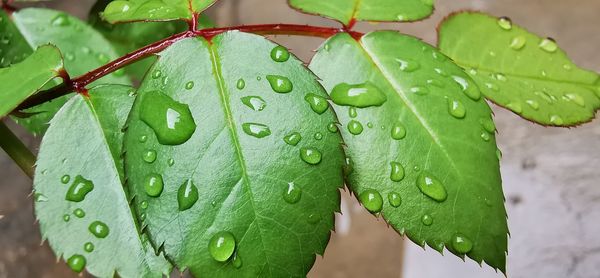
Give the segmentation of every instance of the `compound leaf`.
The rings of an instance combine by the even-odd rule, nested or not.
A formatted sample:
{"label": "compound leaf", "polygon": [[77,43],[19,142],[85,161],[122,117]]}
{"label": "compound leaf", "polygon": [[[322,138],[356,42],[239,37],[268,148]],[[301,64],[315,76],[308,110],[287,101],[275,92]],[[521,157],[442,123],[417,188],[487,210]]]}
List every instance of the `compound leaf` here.
{"label": "compound leaf", "polygon": [[462,66],[477,83],[487,98],[501,106],[506,107],[524,118],[544,125],[561,126],[571,126],[590,121],[600,107],[600,78],[597,73],[583,69],[574,64],[552,39],[539,37],[516,25],[506,18],[497,18],[479,13],[466,12],[453,15],[445,20],[439,27],[439,48]]}
{"label": "compound leaf", "polygon": [[185,19],[189,20],[193,18],[193,14],[201,12],[216,2],[218,0],[128,0],[115,0],[108,4],[102,15],[106,20],[112,23],[121,22],[146,21],[165,21]]}
{"label": "compound leaf", "polygon": [[291,7],[303,12],[324,16],[338,21],[347,26],[355,20],[362,21],[397,21],[401,22],[408,21],[414,21],[428,17],[433,11],[433,0],[330,0],[326,1],[318,0],[288,0]]}
{"label": "compound leaf", "polygon": [[[142,83],[129,120],[125,138],[126,166],[130,190],[148,233],[157,246],[163,246],[166,253],[180,269],[189,269],[197,277],[304,277],[313,265],[316,254],[322,254],[329,239],[334,219],[333,213],[339,209],[339,189],[343,183],[342,173],[343,157],[340,134],[327,129],[336,121],[333,110],[328,108],[325,92],[309,71],[285,49],[259,36],[237,32],[227,32],[213,38],[210,43],[202,38],[183,39],[161,53],[158,60]],[[222,248],[214,247],[220,238]]]}
{"label": "compound leaf", "polygon": [[60,71],[63,70],[63,61],[60,52],[56,47],[50,45],[46,45],[39,48],[30,56],[25,60],[8,68],[0,68],[0,92],[2,100],[0,103],[0,118],[4,117],[13,110],[26,99],[37,92],[46,84],[55,78],[60,76]]}
{"label": "compound leaf", "polygon": [[[13,63],[19,62],[31,54],[33,50],[42,45],[51,44],[59,48],[64,57],[65,70],[73,77],[83,74],[100,66],[118,57],[110,43],[98,32],[77,18],[58,11],[36,8],[28,8],[14,12],[9,16],[5,11],[0,11],[0,32],[3,40],[0,44],[0,67],[6,67]],[[47,129],[48,123],[53,116],[70,96],[65,96],[24,111],[33,115],[23,119],[16,119],[18,123],[22,125],[35,134],[43,133]],[[118,71],[101,79],[94,84],[104,83],[123,84],[128,85],[132,82],[125,76],[123,71]],[[53,82],[47,86],[48,88],[59,83]]]}
{"label": "compound leaf", "polygon": [[415,38],[390,31],[368,33],[357,41],[348,34],[340,34],[328,40],[312,60],[310,67],[322,80],[322,84],[330,93],[336,111],[342,125],[341,129],[352,169],[346,183],[369,212],[381,215],[395,229],[420,245],[428,245],[441,252],[445,247],[455,254],[469,257],[478,262],[484,261],[493,267],[505,271],[505,257],[507,249],[507,227],[493,122],[490,110],[473,81],[456,65],[433,47]]}
{"label": "compound leaf", "polygon": [[115,272],[121,277],[163,277],[170,273],[171,267],[162,255],[156,255],[146,236],[141,234],[123,186],[124,177],[121,150],[123,134],[121,130],[133,103],[133,88],[114,84],[91,89],[88,97],[77,95],[69,100],[55,116],[41,144],[34,182],[35,198],[35,209],[43,237],[47,239],[58,257],[63,257],[74,271],[81,272],[85,266],[89,273],[99,277],[114,277]]}

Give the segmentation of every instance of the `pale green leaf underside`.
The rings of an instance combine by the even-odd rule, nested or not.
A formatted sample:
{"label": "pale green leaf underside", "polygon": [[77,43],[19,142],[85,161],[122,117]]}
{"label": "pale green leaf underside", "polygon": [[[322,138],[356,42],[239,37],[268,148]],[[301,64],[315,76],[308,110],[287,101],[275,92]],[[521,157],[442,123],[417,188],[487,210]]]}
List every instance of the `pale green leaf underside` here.
{"label": "pale green leaf underside", "polygon": [[112,2],[107,6],[102,15],[104,19],[112,23],[119,22],[144,21],[164,21],[184,19],[191,19],[194,13],[199,13],[213,4],[217,0],[131,0],[127,1],[121,0],[117,0]]}
{"label": "pale green leaf underside", "polygon": [[[144,227],[157,246],[163,246],[166,253],[180,269],[189,269],[197,277],[304,277],[314,264],[315,254],[322,254],[328,241],[334,218],[333,213],[339,209],[339,188],[343,185],[342,174],[343,155],[340,134],[328,131],[328,125],[336,121],[331,108],[320,115],[314,112],[304,98],[310,93],[323,97],[327,95],[315,78],[295,56],[284,62],[276,62],[271,59],[271,51],[276,45],[260,36],[236,32],[228,32],[213,38],[210,44],[200,37],[182,40],[161,53],[157,62],[142,83],[129,120],[125,138],[126,162],[129,186],[136,205],[145,218]],[[160,144],[152,128],[141,119],[142,109],[151,109],[158,118],[173,119],[174,112],[156,108],[174,102],[173,107],[187,106],[197,127],[189,140],[179,145],[168,146]],[[236,268],[231,260],[221,263],[212,258],[208,249],[209,239],[219,231],[229,231],[237,241],[237,257],[242,259],[242,267]],[[197,187],[199,199],[188,210],[179,211],[178,190],[189,181]],[[153,173],[162,174],[164,189],[159,197],[149,197],[144,189],[145,179]],[[290,93],[276,93],[270,86],[268,75],[286,76],[294,86]],[[300,156],[302,148],[314,148],[322,154],[322,161],[316,165],[305,163]],[[297,203],[288,203],[283,197],[291,183],[303,191]],[[262,138],[252,136],[244,126],[251,123],[259,124],[270,129]],[[283,139],[295,131],[303,137],[295,146],[286,144]],[[179,115],[175,124],[193,120]],[[148,159],[148,151],[156,151],[156,159]],[[144,210],[144,201],[149,204]]]}
{"label": "pale green leaf underside", "polygon": [[325,1],[321,0],[288,0],[291,6],[303,12],[320,15],[331,18],[340,22],[347,26],[352,20],[365,21],[414,21],[428,17],[433,11],[433,0],[329,0]]}
{"label": "pale green leaf underside", "polygon": [[445,20],[439,27],[439,48],[462,66],[477,83],[487,98],[527,119],[544,125],[563,126],[570,126],[589,121],[595,116],[595,111],[600,108],[600,78],[597,73],[580,68],[569,59],[565,52],[550,41],[533,34],[518,26],[485,14],[468,12],[456,14]]}
{"label": "pale green leaf underside", "polygon": [[25,60],[8,68],[0,68],[0,92],[2,100],[0,103],[0,118],[4,117],[18,106],[24,100],[38,91],[46,84],[59,75],[59,71],[63,69],[63,63],[60,51],[54,46],[47,45],[39,48],[30,56]]}
{"label": "pale green leaf underside", "polygon": [[[420,245],[427,244],[440,252],[445,247],[456,254],[463,255],[450,244],[455,235],[461,234],[473,242],[473,247],[466,255],[478,262],[484,261],[493,267],[504,271],[507,246],[507,226],[496,145],[490,109],[480,96],[476,86],[462,70],[432,47],[415,38],[390,31],[368,33],[358,41],[346,34],[340,34],[328,40],[312,60],[310,67],[322,80],[322,84],[329,92],[340,83],[359,84],[370,82],[387,96],[387,101],[379,107],[355,108],[333,105],[342,125],[342,134],[347,147],[347,154],[353,163],[353,170],[347,178],[348,185],[358,197],[369,189],[378,191],[384,201],[381,214],[392,227]],[[439,180],[447,192],[446,201],[438,202],[422,193],[416,183],[421,175]],[[463,118],[451,116],[448,101],[457,101],[465,108]],[[352,121],[360,122],[363,132],[355,136],[346,126]],[[400,163],[405,173],[391,179],[392,162]],[[402,200],[401,205],[394,207],[387,197],[394,193],[398,193]],[[399,123],[405,132],[396,133],[396,139],[392,138],[393,130]],[[464,94],[461,86],[465,86],[475,100]],[[425,224],[429,219],[434,221],[430,226]],[[487,131],[481,123],[488,123]],[[356,109],[356,115],[349,111]]]}
{"label": "pale green leaf underside", "polygon": [[[113,277],[116,272],[121,277],[161,277],[170,273],[170,265],[161,255],[157,256],[145,235],[141,236],[123,186],[123,179],[121,155],[122,133],[121,131],[134,99],[128,95],[133,89],[127,86],[109,85],[91,89],[89,98],[77,95],[67,102],[54,118],[41,144],[34,182],[36,200],[35,209],[43,237],[47,239],[57,255],[67,260],[75,255],[81,255],[87,260],[87,272],[99,277]],[[94,187],[80,202],[66,200],[68,189],[78,181],[78,176],[92,182]],[[96,221],[101,221],[109,227],[109,234],[104,238],[98,238],[89,231],[89,226]],[[89,242],[94,245],[93,251],[89,252],[83,247]],[[85,216],[77,212],[78,208],[84,211]]]}
{"label": "pale green leaf underside", "polygon": [[[0,52],[1,60],[11,63],[20,61],[31,54],[32,50],[44,44],[52,44],[59,48],[64,57],[65,68],[73,78],[96,68],[118,57],[110,43],[98,32],[77,18],[58,11],[36,8],[27,8],[13,13],[11,17],[7,16],[5,12],[1,11],[0,30],[5,38],[9,38],[7,44],[0,44],[0,49],[5,48],[10,50]],[[34,115],[25,119],[16,119],[19,124],[36,134],[42,133],[47,129],[49,121],[69,97],[62,97],[25,111]],[[118,71],[101,79],[93,84],[105,83],[120,84],[131,85],[130,80],[124,75],[122,71]],[[53,82],[46,87],[54,86],[59,83]]]}

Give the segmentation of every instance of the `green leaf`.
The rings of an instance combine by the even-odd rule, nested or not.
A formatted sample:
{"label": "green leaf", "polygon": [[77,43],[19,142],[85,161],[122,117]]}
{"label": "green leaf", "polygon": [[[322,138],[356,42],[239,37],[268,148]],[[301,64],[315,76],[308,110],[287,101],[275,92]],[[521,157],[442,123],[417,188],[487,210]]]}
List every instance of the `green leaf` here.
{"label": "green leaf", "polygon": [[320,0],[288,0],[290,6],[298,10],[306,13],[319,15],[336,20],[347,26],[351,24],[354,20],[363,21],[390,21],[399,22],[414,21],[428,17],[433,11],[434,0],[330,0],[326,1]]}
{"label": "green leaf", "polygon": [[458,256],[466,255],[478,262],[484,261],[494,268],[505,270],[505,256],[507,249],[507,227],[495,137],[491,111],[474,83],[462,70],[434,48],[415,38],[390,31],[368,33],[357,41],[347,34],[340,34],[328,40],[312,60],[310,67],[322,80],[322,84],[330,93],[341,124],[342,135],[347,146],[346,152],[353,170],[345,182],[367,209],[373,213],[380,213],[393,228],[419,245],[428,245],[441,252],[445,247]]}
{"label": "green leaf", "polygon": [[55,78],[60,76],[60,72],[63,68],[62,56],[57,48],[50,45],[39,47],[30,57],[20,63],[8,68],[0,68],[0,92],[2,100],[0,103],[0,118],[4,117],[13,110],[26,99],[40,90],[46,84]]}
{"label": "green leaf", "polygon": [[166,21],[184,19],[191,20],[194,13],[199,13],[214,4],[217,0],[131,0],[127,1],[123,0],[117,0],[111,2],[106,8],[102,16],[108,21],[112,23],[121,22],[144,21]]}
{"label": "green leaf", "polygon": [[600,107],[600,78],[597,73],[580,68],[571,61],[552,39],[539,37],[512,23],[506,18],[497,18],[484,14],[468,12],[456,14],[445,20],[439,27],[439,48],[462,66],[477,83],[487,98],[496,103],[511,110],[524,118],[544,125],[561,126],[571,126],[590,121]]}
{"label": "green leaf", "polygon": [[92,275],[100,277],[113,277],[115,272],[121,277],[163,277],[170,273],[171,267],[162,255],[156,255],[146,236],[141,234],[123,186],[124,177],[121,156],[121,147],[123,135],[121,131],[133,102],[132,87],[117,85],[98,86],[90,90],[89,98],[79,95],[71,98],[55,116],[41,144],[34,183],[35,197],[35,210],[43,235],[57,255],[63,257],[74,271],[80,272],[84,265]]}
{"label": "green leaf", "polygon": [[[322,254],[329,239],[334,219],[333,213],[339,209],[339,188],[343,185],[342,174],[343,155],[340,135],[329,131],[327,127],[335,121],[333,110],[314,112],[304,97],[309,96],[324,100],[327,95],[314,77],[296,57],[271,59],[271,51],[288,51],[259,36],[237,32],[228,32],[212,38],[211,43],[201,38],[191,38],[180,41],[161,53],[158,60],[141,85],[129,119],[125,138],[126,158],[129,187],[140,212],[146,215],[144,224],[156,246],[163,246],[166,253],[180,269],[189,269],[197,277],[304,277],[313,264],[316,254]],[[210,240],[217,235],[225,240],[224,248],[209,248]],[[235,239],[235,260],[231,255],[231,236]]]}
{"label": "green leaf", "polygon": [[[67,72],[73,77],[83,74],[100,66],[118,57],[110,43],[99,33],[85,23],[76,18],[59,11],[35,8],[27,8],[13,13],[9,17],[4,11],[0,11],[0,33],[5,40],[0,44],[0,59],[5,63],[0,63],[2,67],[21,61],[39,46],[50,43],[58,47],[64,56],[64,62]],[[70,96],[66,96],[24,111],[35,115],[24,119],[16,119],[18,123],[22,125],[35,134],[43,133],[47,129],[49,121]],[[131,81],[125,76],[123,71],[118,71],[101,79],[92,84],[109,83],[130,85]],[[59,83],[54,82],[46,87],[51,87]]]}

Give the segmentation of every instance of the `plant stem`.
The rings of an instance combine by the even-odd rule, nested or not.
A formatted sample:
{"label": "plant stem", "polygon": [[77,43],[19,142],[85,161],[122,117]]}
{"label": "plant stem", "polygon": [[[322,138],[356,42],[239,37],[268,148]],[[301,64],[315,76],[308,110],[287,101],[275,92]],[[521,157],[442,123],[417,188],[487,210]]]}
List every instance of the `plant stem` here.
{"label": "plant stem", "polygon": [[73,92],[84,92],[86,86],[102,77],[139,60],[160,52],[176,42],[185,38],[196,37],[203,37],[209,41],[215,36],[228,31],[239,31],[263,35],[288,35],[307,36],[327,38],[339,33],[346,32],[356,39],[358,39],[364,34],[343,28],[337,28],[290,24],[262,24],[260,25],[247,25],[219,28],[214,28],[198,30],[194,30],[196,26],[190,26],[191,30],[177,34],[134,51],[123,56],[109,63],[73,79],[68,78],[68,74],[63,76],[63,83],[45,91],[41,91],[27,99],[14,110],[17,111],[33,107]]}
{"label": "plant stem", "polygon": [[36,158],[33,154],[12,131],[8,128],[4,122],[0,120],[0,146],[15,162],[24,172],[28,177],[33,178],[34,174],[34,170]]}

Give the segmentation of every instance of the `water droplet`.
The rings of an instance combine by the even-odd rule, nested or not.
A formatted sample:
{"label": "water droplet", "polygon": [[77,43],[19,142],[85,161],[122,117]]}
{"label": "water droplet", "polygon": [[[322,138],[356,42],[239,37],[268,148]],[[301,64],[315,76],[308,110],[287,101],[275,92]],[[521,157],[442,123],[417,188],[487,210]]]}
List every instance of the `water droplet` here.
{"label": "water droplet", "polygon": [[403,166],[398,162],[392,162],[390,163],[391,167],[390,179],[393,181],[398,182],[404,179],[405,175],[405,171]]}
{"label": "water droplet", "polygon": [[392,192],[388,194],[388,200],[391,206],[394,207],[398,207],[401,205],[402,201],[400,194],[395,192]]}
{"label": "water droplet", "polygon": [[497,149],[496,151],[496,155],[498,160],[502,159],[502,153],[500,149]]}
{"label": "water droplet", "polygon": [[461,254],[465,254],[471,251],[473,244],[467,237],[461,234],[457,234],[453,236],[452,241],[452,246],[455,251]]}
{"label": "water droplet", "polygon": [[72,52],[68,52],[66,53],[65,54],[65,59],[67,59],[69,61],[73,61],[75,60],[75,56]]}
{"label": "water droplet", "polygon": [[244,79],[239,79],[236,84],[236,88],[239,90],[243,90],[245,87],[245,83]]}
{"label": "water droplet", "polygon": [[493,91],[499,91],[499,87],[496,84],[492,83],[485,83],[485,86],[489,89]]}
{"label": "water droplet", "polygon": [[351,106],[361,108],[376,106],[380,106],[387,101],[386,95],[370,82],[352,85],[345,83],[340,83],[334,87],[331,93],[331,100],[338,105],[345,106]]}
{"label": "water droplet", "polygon": [[452,76],[452,78],[461,88],[464,94],[466,95],[473,100],[477,101],[481,98],[481,94],[479,90],[478,90],[476,86],[471,86],[468,81],[464,78],[459,76]]}
{"label": "water droplet", "polygon": [[318,132],[317,131],[314,135],[314,138],[317,140],[322,140],[323,136],[322,133]]}
{"label": "water droplet", "polygon": [[91,181],[84,178],[80,175],[78,175],[73,182],[67,192],[65,199],[69,201],[80,202],[84,200],[87,194],[91,192],[95,188]]}
{"label": "water droplet", "polygon": [[416,61],[411,59],[396,59],[396,60],[400,65],[400,70],[404,71],[405,72],[412,72],[420,68],[420,64]]}
{"label": "water droplet", "polygon": [[190,81],[185,84],[185,89],[189,90],[193,89],[195,85],[193,81]]}
{"label": "water droplet", "polygon": [[353,172],[353,162],[350,157],[346,157],[344,161],[343,171],[345,176],[347,176],[351,173]]}
{"label": "water droplet", "polygon": [[152,78],[155,79],[157,79],[161,77],[162,75],[162,74],[161,70],[157,70],[159,69],[155,70],[152,74]]}
{"label": "water droplet", "polygon": [[271,131],[268,126],[264,125],[265,124],[253,123],[244,123],[243,125],[242,123],[242,128],[245,133],[251,136],[258,138],[263,138],[267,136],[271,135]]}
{"label": "water droplet", "polygon": [[522,113],[522,106],[520,102],[511,102],[506,105],[507,108],[518,114]]}
{"label": "water droplet", "polygon": [[433,219],[430,215],[424,214],[426,215],[423,215],[421,219],[422,223],[426,226],[429,226],[433,224]]}
{"label": "water droplet", "polygon": [[208,248],[210,253],[214,260],[220,262],[224,262],[228,260],[232,256],[234,252],[236,247],[236,243],[235,238],[233,234],[227,231],[221,231],[213,235],[209,242]]}
{"label": "water droplet", "polygon": [[491,57],[496,57],[497,56],[496,52],[492,51],[490,51],[489,54]]}
{"label": "water droplet", "polygon": [[146,209],[149,207],[149,203],[147,201],[143,201],[140,203],[140,207],[145,210]]}
{"label": "water droplet", "polygon": [[414,86],[409,89],[410,92],[419,95],[425,95],[429,93],[429,89],[425,88],[427,87],[419,86]]}
{"label": "water droplet", "polygon": [[450,115],[458,119],[461,119],[465,117],[466,113],[466,109],[462,103],[458,100],[456,100],[448,99],[448,111]]}
{"label": "water droplet", "polygon": [[90,224],[88,229],[92,234],[98,238],[106,238],[109,234],[109,230],[108,226],[104,223],[100,221],[95,221]]}
{"label": "water droplet", "polygon": [[564,123],[562,118],[560,116],[556,115],[552,115],[550,118],[550,122],[555,125],[562,125]]}
{"label": "water droplet", "polygon": [[373,189],[368,189],[364,191],[359,195],[359,200],[368,211],[372,213],[377,213],[381,211],[383,206],[383,199],[379,192]]}
{"label": "water droplet", "polygon": [[362,133],[363,131],[363,127],[361,123],[357,121],[353,120],[352,120],[348,123],[347,127],[349,132],[354,135],[358,135]]}
{"label": "water droplet", "polygon": [[284,190],[283,195],[283,199],[288,203],[293,204],[297,203],[300,199],[302,194],[302,190],[296,186],[294,182],[289,182],[287,188]]}
{"label": "water droplet", "polygon": [[148,196],[153,197],[159,197],[163,191],[164,187],[164,184],[162,176],[158,174],[154,173],[150,174],[145,177],[144,186],[145,191]]}
{"label": "water droplet", "polygon": [[139,141],[140,143],[144,143],[146,142],[148,137],[145,135],[139,137]]}
{"label": "water droplet", "polygon": [[76,217],[81,218],[85,217],[86,214],[84,210],[80,208],[78,208],[74,210],[73,213]]}
{"label": "water droplet", "polygon": [[63,216],[63,221],[65,222],[69,222],[70,220],[70,215],[66,214],[64,215]]}
{"label": "water droplet", "polygon": [[290,54],[289,52],[285,47],[281,46],[277,46],[273,48],[270,55],[273,61],[278,62],[284,62],[288,60],[290,56]]}
{"label": "water droplet", "polygon": [[182,184],[178,190],[178,195],[177,195],[179,211],[184,211],[192,207],[197,201],[199,197],[198,189],[194,184],[192,180],[188,180]]}
{"label": "water droplet", "polygon": [[485,130],[490,133],[494,133],[496,131],[496,127],[494,121],[490,118],[482,118],[481,117],[480,122]]}
{"label": "water droplet", "polygon": [[118,77],[121,77],[125,75],[125,71],[122,67],[121,69],[119,69],[115,71],[114,72],[113,74]]}
{"label": "water droplet", "polygon": [[55,26],[68,26],[70,25],[70,21],[67,15],[63,13],[60,13],[54,17],[51,22],[52,25]]}
{"label": "water droplet", "polygon": [[72,256],[67,260],[67,265],[68,265],[70,269],[77,273],[81,273],[85,267],[86,265],[86,259],[82,255],[76,254]]}
{"label": "water droplet", "polygon": [[288,93],[292,91],[293,89],[293,85],[291,81],[286,77],[277,75],[267,75],[266,77],[270,85],[273,90],[274,91],[278,93]]}
{"label": "water droplet", "polygon": [[493,78],[496,80],[500,81],[505,82],[508,80],[506,76],[504,74],[500,73],[492,73],[491,76]]}
{"label": "water droplet", "polygon": [[238,252],[234,256],[232,263],[233,266],[238,269],[241,268],[241,267],[243,263],[241,258]]}
{"label": "water droplet", "polygon": [[157,155],[156,151],[152,150],[146,150],[143,155],[143,160],[148,163],[152,163],[156,160],[157,156]]}
{"label": "water droplet", "polygon": [[565,97],[572,101],[576,104],[582,107],[585,107],[585,101],[583,97],[582,98],[579,94],[571,93],[567,93],[569,94],[565,94]]}
{"label": "water droplet", "polygon": [[554,39],[547,37],[549,38],[544,39],[540,42],[539,47],[543,50],[549,53],[553,53],[559,48],[554,40]]}
{"label": "water droplet", "polygon": [[173,166],[175,164],[175,160],[173,158],[169,158],[171,159],[168,159],[167,163],[169,166]]}
{"label": "water droplet", "polygon": [[535,91],[534,94],[539,97],[543,99],[545,101],[550,104],[552,104],[554,101],[552,97],[552,96],[545,92],[539,91]]}
{"label": "water droplet", "polygon": [[395,140],[400,140],[406,137],[406,133],[407,133],[406,129],[402,123],[398,122],[397,122],[392,126],[391,133],[391,137]]}
{"label": "water droplet", "polygon": [[93,243],[89,242],[88,242],[84,244],[84,251],[88,252],[89,253],[94,251],[95,247]]}
{"label": "water droplet", "polygon": [[470,68],[468,71],[469,74],[472,75],[477,75],[478,73],[477,69],[473,68]]}
{"label": "water droplet", "polygon": [[196,129],[196,125],[188,105],[177,102],[170,97],[157,91],[145,93],[141,102],[141,108],[140,117],[142,121],[152,128],[156,135],[159,142],[164,145],[179,145],[185,143],[194,133]]}
{"label": "water droplet", "polygon": [[336,124],[332,122],[333,123],[328,124],[327,129],[332,133],[336,133],[338,130],[338,128]]}
{"label": "water droplet", "polygon": [[300,149],[300,156],[302,160],[309,164],[314,165],[315,165],[320,163],[322,159],[322,155],[320,151],[315,148],[304,147]]}
{"label": "water droplet", "polygon": [[34,197],[35,202],[47,202],[48,200],[48,199],[44,194],[40,193],[36,193],[35,192]]}
{"label": "water droplet", "polygon": [[329,105],[327,101],[324,97],[319,96],[315,94],[310,93],[306,95],[304,99],[308,102],[312,110],[318,114],[322,114],[328,109]]}
{"label": "water droplet", "polygon": [[445,188],[441,182],[430,174],[426,172],[422,172],[424,173],[420,174],[416,181],[417,186],[423,194],[438,202],[442,202],[446,200],[447,196],[447,193]]}
{"label": "water droplet", "polygon": [[428,81],[427,79],[427,84],[430,85],[440,88],[444,88],[445,87],[443,83],[440,81],[436,79],[429,79]]}
{"label": "water droplet", "polygon": [[510,18],[506,17],[500,17],[497,22],[497,23],[502,29],[507,30],[511,30],[512,28],[512,22]]}
{"label": "water droplet", "polygon": [[300,142],[302,138],[300,134],[298,132],[294,132],[284,137],[284,142],[285,142],[289,145],[295,146]]}
{"label": "water droplet", "polygon": [[311,224],[316,224],[320,222],[321,220],[321,215],[317,213],[314,213],[309,215],[307,221]]}
{"label": "water droplet", "polygon": [[348,112],[350,117],[352,118],[356,118],[358,116],[357,109],[354,107],[350,107]]}
{"label": "water droplet", "polygon": [[480,136],[483,140],[487,142],[491,139],[490,134],[486,132],[482,132]]}
{"label": "water droplet", "polygon": [[539,108],[539,103],[537,101],[533,100],[526,100],[525,102],[534,110],[538,110]]}
{"label": "water droplet", "polygon": [[109,62],[110,62],[110,58],[108,56],[103,53],[98,53],[97,57],[96,57],[99,63],[100,62],[101,64],[105,64]]}
{"label": "water droplet", "polygon": [[526,42],[526,38],[523,36],[517,36],[513,38],[510,44],[510,46],[512,49],[519,50],[523,48],[525,46]]}
{"label": "water droplet", "polygon": [[265,109],[266,107],[266,102],[261,97],[257,96],[247,96],[241,98],[242,103],[255,111],[261,111]]}

